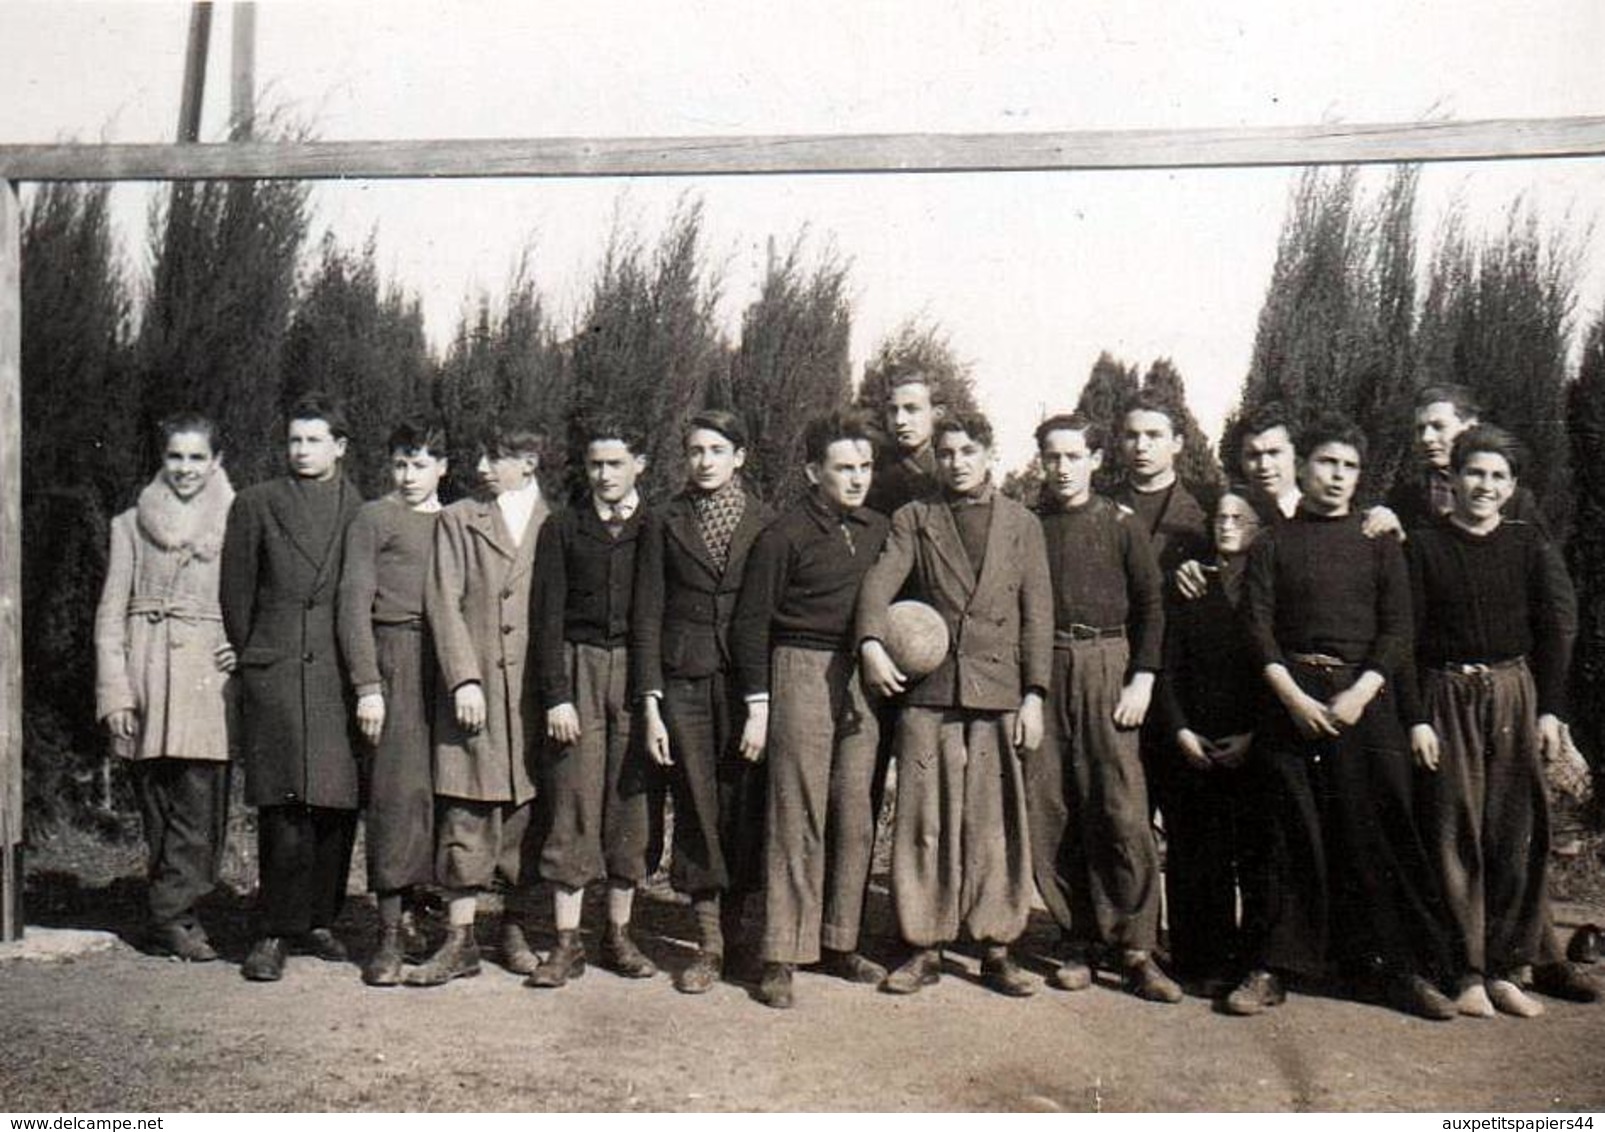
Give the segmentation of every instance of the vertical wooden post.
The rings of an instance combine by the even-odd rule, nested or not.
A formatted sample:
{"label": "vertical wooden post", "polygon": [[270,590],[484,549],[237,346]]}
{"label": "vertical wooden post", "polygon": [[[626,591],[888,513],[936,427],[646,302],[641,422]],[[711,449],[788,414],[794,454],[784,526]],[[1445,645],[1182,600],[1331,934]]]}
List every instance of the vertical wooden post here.
{"label": "vertical wooden post", "polygon": [[24,921],[22,901],[23,779],[22,658],[21,629],[21,335],[20,206],[16,182],[0,181],[0,867],[0,942],[21,939]]}
{"label": "vertical wooden post", "polygon": [[254,134],[255,95],[256,3],[245,0],[232,5],[231,101],[230,130],[231,140],[249,140]]}
{"label": "vertical wooden post", "polygon": [[211,2],[192,3],[178,127],[178,141],[183,142],[197,142],[199,134],[212,15]]}

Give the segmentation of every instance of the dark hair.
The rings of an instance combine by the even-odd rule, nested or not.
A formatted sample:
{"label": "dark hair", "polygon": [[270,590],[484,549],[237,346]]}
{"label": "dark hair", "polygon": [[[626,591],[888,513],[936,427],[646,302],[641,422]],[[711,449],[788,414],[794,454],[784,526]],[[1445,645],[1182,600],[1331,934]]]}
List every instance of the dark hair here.
{"label": "dark hair", "polygon": [[1504,457],[1513,478],[1519,478],[1525,461],[1525,452],[1523,446],[1512,434],[1498,427],[1489,425],[1478,425],[1462,431],[1454,441],[1450,456],[1450,469],[1459,473],[1471,456],[1477,453],[1489,453]]}
{"label": "dark hair", "polygon": [[1259,435],[1279,427],[1286,431],[1291,443],[1297,431],[1292,414],[1284,402],[1278,400],[1264,403],[1255,407],[1238,422],[1237,448],[1239,452],[1249,437]]}
{"label": "dark hair", "polygon": [[1367,457],[1368,441],[1364,432],[1349,417],[1328,411],[1315,417],[1302,433],[1297,442],[1297,453],[1306,460],[1316,448],[1324,444],[1335,443],[1347,445],[1354,448],[1362,465]]}
{"label": "dark hair", "polygon": [[1265,497],[1242,480],[1232,480],[1219,494],[1208,511],[1212,518],[1218,511],[1221,502],[1228,497],[1234,497],[1240,499],[1250,507],[1264,527],[1269,527],[1281,518],[1276,502]]}
{"label": "dark hair", "polygon": [[1126,419],[1131,413],[1139,411],[1154,412],[1165,416],[1173,435],[1180,436],[1183,422],[1182,410],[1172,397],[1151,387],[1144,387],[1131,394],[1123,403],[1118,414],[1123,428]]}
{"label": "dark hair", "polygon": [[611,441],[622,443],[632,457],[645,454],[646,444],[643,430],[616,417],[587,418],[580,422],[577,433],[581,455],[593,443]]}
{"label": "dark hair", "polygon": [[287,416],[287,422],[321,420],[327,425],[332,437],[343,440],[350,439],[351,429],[343,403],[332,395],[318,391],[304,393],[292,405]]}
{"label": "dark hair", "polygon": [[407,417],[393,429],[388,438],[386,451],[392,454],[399,451],[409,454],[426,452],[438,459],[446,457],[449,453],[448,438],[443,424],[437,418],[421,417]]}
{"label": "dark hair", "polygon": [[1037,427],[1034,434],[1036,444],[1040,452],[1049,434],[1058,431],[1069,431],[1082,433],[1089,452],[1101,451],[1105,447],[1106,439],[1103,429],[1087,416],[1079,412],[1057,414],[1042,421]]}
{"label": "dark hair", "polygon": [[1442,402],[1451,404],[1463,422],[1481,417],[1482,411],[1474,393],[1465,385],[1451,383],[1442,383],[1423,387],[1414,395],[1413,410],[1419,411],[1433,404]]}
{"label": "dark hair", "polygon": [[214,456],[223,451],[220,428],[210,417],[195,411],[183,410],[165,417],[157,424],[157,434],[160,444],[165,448],[175,435],[182,433],[195,433],[204,435]]}
{"label": "dark hair", "polygon": [[726,438],[736,450],[741,450],[747,448],[748,438],[744,423],[736,413],[720,409],[705,409],[691,416],[682,432],[682,443],[688,441],[692,433],[698,430],[709,430],[718,433]]}
{"label": "dark hair", "polygon": [[945,434],[960,433],[967,435],[970,439],[989,449],[994,445],[994,434],[992,424],[986,416],[979,411],[959,411],[946,414],[936,422],[933,432],[933,448],[935,439]]}
{"label": "dark hair", "polygon": [[538,460],[542,457],[545,439],[542,433],[535,429],[517,426],[492,426],[485,434],[480,443],[480,450],[491,459],[534,457]]}
{"label": "dark hair", "polygon": [[805,460],[810,463],[823,463],[832,444],[838,441],[861,441],[869,443],[873,452],[875,444],[869,416],[861,411],[849,408],[843,408],[810,420],[803,431],[803,443]]}

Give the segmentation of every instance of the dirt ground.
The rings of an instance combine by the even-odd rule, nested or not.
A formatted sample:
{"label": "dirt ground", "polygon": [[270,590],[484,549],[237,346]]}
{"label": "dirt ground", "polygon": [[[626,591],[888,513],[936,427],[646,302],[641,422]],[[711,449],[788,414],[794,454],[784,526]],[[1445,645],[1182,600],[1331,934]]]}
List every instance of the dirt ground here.
{"label": "dirt ground", "polygon": [[[1025,1110],[1415,1110],[1469,1112],[1605,1109],[1605,1008],[1552,1001],[1544,1018],[1423,1022],[1374,1005],[1300,995],[1258,1019],[1227,1018],[1196,997],[1174,1007],[1141,1003],[1108,984],[1073,995],[1046,988],[1026,1001],[1005,1000],[978,985],[974,954],[952,954],[941,984],[903,1000],[806,972],[798,977],[796,1008],[778,1013],[753,1002],[749,986],[729,981],[698,1000],[676,994],[666,975],[638,984],[595,968],[562,991],[532,991],[491,962],[481,977],[430,990],[364,988],[355,967],[296,957],[281,984],[249,985],[236,969],[249,941],[247,903],[220,890],[204,911],[226,961],[193,966],[146,956],[124,942],[69,962],[0,961],[0,1108],[18,1112],[274,1110]],[[66,870],[48,851],[35,859],[27,895],[30,924],[108,930],[134,940],[141,899],[136,847],[111,868]],[[678,967],[690,957],[690,911],[663,893],[652,893],[638,915],[643,945],[664,968]],[[886,892],[879,887],[872,902],[870,950],[886,960],[897,956]],[[372,905],[354,897],[339,931],[360,957],[372,933]],[[1039,917],[1022,949],[1040,975],[1055,933]],[[1601,919],[1599,907],[1561,905],[1562,920]]]}

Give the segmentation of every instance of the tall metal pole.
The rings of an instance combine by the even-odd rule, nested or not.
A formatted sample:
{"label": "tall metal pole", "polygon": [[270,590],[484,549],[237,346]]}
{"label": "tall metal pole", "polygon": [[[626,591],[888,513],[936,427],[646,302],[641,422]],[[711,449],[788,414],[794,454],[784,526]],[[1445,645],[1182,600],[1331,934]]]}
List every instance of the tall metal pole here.
{"label": "tall metal pole", "polygon": [[21,333],[20,206],[16,182],[0,181],[0,942],[19,940],[23,932],[23,759],[21,604]]}
{"label": "tall metal pole", "polygon": [[247,1],[232,5],[232,46],[230,140],[249,140],[254,134],[255,104],[256,3]]}

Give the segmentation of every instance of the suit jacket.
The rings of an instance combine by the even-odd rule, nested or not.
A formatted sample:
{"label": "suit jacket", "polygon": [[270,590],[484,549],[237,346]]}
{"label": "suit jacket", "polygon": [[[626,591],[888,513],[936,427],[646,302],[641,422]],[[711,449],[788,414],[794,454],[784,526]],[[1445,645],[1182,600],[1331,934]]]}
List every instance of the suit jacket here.
{"label": "suit jacket", "polygon": [[351,713],[335,627],[337,581],[341,571],[345,530],[360,508],[361,496],[349,481],[340,481],[337,518],[329,529],[317,529],[292,477],[283,477],[240,491],[229,514],[221,562],[220,594],[225,631],[237,654],[243,689],[244,754],[247,802],[259,806],[297,804],[349,810],[358,805],[358,772],[350,740]]}
{"label": "suit jacket", "polygon": [[909,581],[908,595],[933,605],[948,624],[951,650],[940,666],[905,692],[903,702],[909,706],[952,707],[991,711],[1016,711],[1026,688],[1047,689],[1051,679],[1054,607],[1044,536],[1038,518],[1017,502],[994,491],[984,561],[978,577],[966,552],[948,504],[940,498],[911,502],[897,511],[880,557],[865,577],[858,600],[856,640],[886,639],[888,608]]}
{"label": "suit jacket", "polygon": [[[1167,600],[1173,596],[1169,583],[1179,566],[1190,559],[1202,560],[1208,557],[1210,550],[1209,521],[1204,509],[1189,489],[1178,478],[1152,532],[1151,546],[1167,585]],[[1122,484],[1111,496],[1116,502],[1134,510],[1132,499],[1136,493],[1129,484]]]}
{"label": "suit jacket", "polygon": [[[525,680],[531,633],[530,613],[536,543],[549,510],[543,498],[536,504],[522,543],[516,544],[493,497],[483,496],[460,500],[441,511],[425,597],[425,616],[432,633],[446,694],[437,703],[435,715],[435,792],[440,795],[480,801],[522,804],[534,798],[533,747],[527,742],[526,721],[536,719],[532,681]],[[476,734],[467,733],[457,724],[453,692],[466,682],[481,684],[487,705],[487,724]]]}
{"label": "suit jacket", "polygon": [[699,678],[730,670],[729,628],[734,614],[747,557],[757,537],[772,516],[770,509],[749,493],[744,512],[732,536],[725,569],[719,572],[709,557],[698,530],[690,498],[682,493],[669,501],[659,513],[659,522],[645,531],[638,553],[632,631],[632,667],[640,692],[662,691],[666,677]]}

